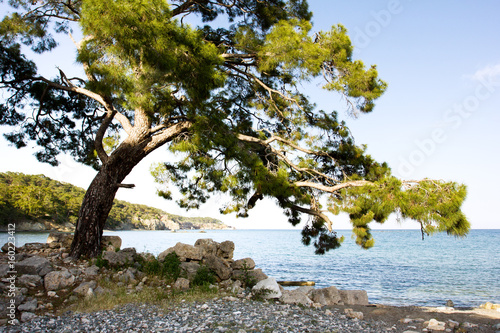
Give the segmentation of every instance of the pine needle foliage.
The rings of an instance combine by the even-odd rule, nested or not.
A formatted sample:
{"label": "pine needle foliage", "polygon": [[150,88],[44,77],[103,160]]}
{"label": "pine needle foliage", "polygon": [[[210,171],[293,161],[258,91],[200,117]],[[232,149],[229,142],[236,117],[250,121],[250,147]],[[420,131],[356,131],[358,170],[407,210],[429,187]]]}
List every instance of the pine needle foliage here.
{"label": "pine needle foliage", "polygon": [[[11,0],[11,9],[0,23],[0,67],[1,87],[6,97],[0,106],[0,125],[15,126],[6,138],[20,148],[33,141],[42,149],[36,153],[39,160],[57,166],[57,153],[68,152],[79,161],[100,170],[83,200],[78,230],[93,237],[77,236],[72,250],[74,256],[99,254],[99,236],[117,190],[136,164],[153,151],[165,145],[177,157],[152,169],[154,176],[162,185],[159,195],[172,199],[171,187],[176,187],[182,195],[178,205],[187,209],[196,209],[215,193],[225,193],[230,199],[220,210],[243,217],[264,198],[273,198],[282,209],[292,225],[297,225],[305,215],[310,218],[302,234],[304,243],[314,245],[319,254],[340,246],[342,239],[334,232],[329,213],[349,213],[357,243],[365,249],[373,245],[369,224],[373,222],[383,223],[392,213],[420,222],[425,233],[444,231],[454,235],[465,235],[470,226],[460,209],[466,194],[464,185],[427,179],[411,182],[394,179],[387,164],[376,161],[366,153],[366,147],[357,145],[346,124],[335,110],[318,110],[303,88],[305,83],[322,80],[319,87],[343,98],[347,114],[355,116],[374,111],[376,101],[388,87],[379,76],[375,65],[368,66],[353,57],[353,46],[344,25],[335,24],[327,31],[315,31],[306,0],[170,0],[122,0],[32,1]],[[58,77],[50,79],[37,74],[36,63],[26,57],[24,51],[28,46],[36,52],[57,52],[57,33],[67,34],[74,30],[81,31],[83,38],[75,43],[77,59],[85,73],[84,77],[71,77],[61,69]]]}

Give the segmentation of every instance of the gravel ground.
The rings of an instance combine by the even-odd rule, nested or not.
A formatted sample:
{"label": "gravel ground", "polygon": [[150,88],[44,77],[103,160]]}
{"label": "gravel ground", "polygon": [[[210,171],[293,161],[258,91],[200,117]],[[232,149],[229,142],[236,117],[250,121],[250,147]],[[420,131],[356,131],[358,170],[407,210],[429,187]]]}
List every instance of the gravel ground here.
{"label": "gravel ground", "polygon": [[151,305],[135,305],[131,304],[110,310],[87,313],[69,313],[56,317],[38,317],[28,322],[17,325],[0,327],[0,332],[59,332],[72,333],[83,332],[87,333],[124,332],[234,332],[238,333],[255,332],[385,332],[392,330],[389,324],[379,321],[366,321],[348,318],[339,312],[288,305],[260,302],[241,299],[233,300],[218,299],[202,303],[181,304],[170,311],[165,311]]}

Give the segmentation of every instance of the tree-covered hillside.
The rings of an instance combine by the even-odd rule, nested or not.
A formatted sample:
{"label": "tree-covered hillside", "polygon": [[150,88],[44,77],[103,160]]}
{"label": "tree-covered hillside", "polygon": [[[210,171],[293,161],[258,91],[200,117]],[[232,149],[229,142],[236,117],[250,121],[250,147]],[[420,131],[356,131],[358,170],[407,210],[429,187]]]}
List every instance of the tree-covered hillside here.
{"label": "tree-covered hillside", "polygon": [[[53,180],[43,175],[28,175],[12,172],[0,173],[0,225],[29,220],[35,222],[51,222],[57,225],[68,225],[68,221],[73,227],[78,218],[78,214],[85,190],[70,184]],[[179,225],[179,229],[202,228],[209,226],[220,228],[224,226],[220,221],[212,218],[204,217],[190,218],[169,214],[159,209],[147,206],[118,200],[114,200],[114,204],[107,221],[106,228],[111,229],[127,229],[131,228],[146,229],[158,229],[159,224],[163,226],[168,222],[172,226]],[[170,227],[165,227],[169,229],[177,229]]]}

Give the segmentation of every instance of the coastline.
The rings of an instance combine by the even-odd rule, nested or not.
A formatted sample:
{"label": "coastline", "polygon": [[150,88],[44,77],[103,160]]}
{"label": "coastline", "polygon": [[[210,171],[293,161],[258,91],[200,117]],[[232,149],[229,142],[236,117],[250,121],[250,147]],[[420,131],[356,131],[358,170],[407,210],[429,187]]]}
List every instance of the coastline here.
{"label": "coastline", "polygon": [[[96,267],[94,261],[70,259],[63,239],[50,243],[31,243],[19,248],[15,256],[18,262],[37,258],[33,266],[42,270],[50,268],[48,273],[33,275],[18,275],[15,281],[17,292],[21,293],[16,301],[19,309],[15,321],[11,322],[2,316],[3,332],[14,332],[42,330],[66,333],[65,326],[77,331],[103,331],[116,332],[133,330],[137,332],[195,332],[197,327],[205,327],[201,332],[335,332],[414,332],[431,331],[431,327],[457,332],[495,332],[500,329],[500,313],[496,310],[444,307],[393,306],[379,304],[358,304],[353,303],[339,304],[311,303],[307,305],[288,303],[283,299],[255,300],[252,294],[239,287],[235,289],[234,284],[224,286],[219,283],[216,294],[210,292],[201,299],[190,300],[190,289],[175,292],[172,286],[145,275],[131,266],[118,266],[114,268]],[[120,295],[131,295],[144,293],[145,297],[120,303],[114,299]],[[176,302],[154,301],[155,295],[179,295]],[[130,248],[119,251],[106,251],[110,260],[118,255],[130,255]],[[1,263],[4,267],[8,252],[2,249]],[[84,311],[77,306],[83,302],[93,307]],[[3,289],[8,288],[8,277],[2,274]],[[117,285],[122,289],[115,291],[107,288]],[[106,298],[111,301],[111,306],[104,306]],[[227,253],[231,259],[234,248]],[[205,240],[204,245],[215,244]],[[4,311],[8,303],[3,302]],[[107,279],[111,285],[105,285]],[[17,268],[20,272],[22,264]]]}

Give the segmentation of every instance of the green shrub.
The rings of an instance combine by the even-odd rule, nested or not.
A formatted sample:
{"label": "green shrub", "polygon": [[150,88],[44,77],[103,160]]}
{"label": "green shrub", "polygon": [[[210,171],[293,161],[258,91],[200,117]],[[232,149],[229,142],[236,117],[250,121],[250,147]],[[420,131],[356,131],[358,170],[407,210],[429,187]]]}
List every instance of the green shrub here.
{"label": "green shrub", "polygon": [[166,256],[163,262],[161,262],[156,258],[149,260],[143,262],[142,267],[142,271],[147,274],[164,278],[170,281],[175,281],[179,277],[180,273],[180,265],[181,263],[179,258],[174,251]]}
{"label": "green shrub", "polygon": [[94,263],[97,267],[102,268],[109,268],[109,261],[105,259],[102,258],[102,254],[95,258]]}
{"label": "green shrub", "polygon": [[198,269],[193,279],[192,284],[194,286],[207,286],[216,282],[216,279],[214,274],[208,267],[201,265]]}
{"label": "green shrub", "polygon": [[250,274],[250,270],[247,265],[245,261],[243,264],[243,268],[242,269],[243,273],[240,277],[239,279],[242,283],[244,288],[251,288],[257,284],[257,279],[253,276]]}

